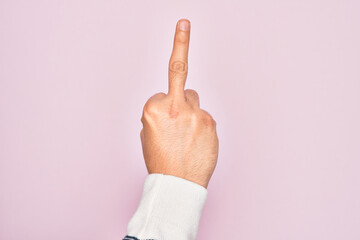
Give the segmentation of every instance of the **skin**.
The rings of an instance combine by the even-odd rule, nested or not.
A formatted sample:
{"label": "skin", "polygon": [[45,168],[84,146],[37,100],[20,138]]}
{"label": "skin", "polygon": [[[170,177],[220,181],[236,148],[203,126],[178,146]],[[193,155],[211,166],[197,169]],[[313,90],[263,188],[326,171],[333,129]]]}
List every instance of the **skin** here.
{"label": "skin", "polygon": [[200,108],[199,96],[195,90],[189,89],[184,90],[188,68],[188,54],[190,35],[190,21],[186,19],[182,19],[177,22],[172,54],[169,63],[169,83],[168,93],[158,93],[149,98],[144,106],[141,120],[143,125],[140,135],[142,144],[143,153],[147,169],[150,174],[157,173],[179,177],[193,182],[207,188],[211,177],[216,166],[218,155],[219,142],[216,131],[216,122],[209,113]]}

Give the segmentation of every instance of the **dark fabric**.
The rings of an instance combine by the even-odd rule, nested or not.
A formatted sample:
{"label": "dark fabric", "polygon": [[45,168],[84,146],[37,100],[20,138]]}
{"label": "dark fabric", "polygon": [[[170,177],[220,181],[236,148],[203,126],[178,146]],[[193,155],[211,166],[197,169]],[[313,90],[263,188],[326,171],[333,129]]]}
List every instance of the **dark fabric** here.
{"label": "dark fabric", "polygon": [[157,240],[155,239],[139,239],[135,237],[131,236],[127,236],[129,235],[125,236],[126,237],[122,240]]}
{"label": "dark fabric", "polygon": [[130,236],[126,235],[128,236],[124,236],[126,237],[122,240],[140,240],[138,238]]}

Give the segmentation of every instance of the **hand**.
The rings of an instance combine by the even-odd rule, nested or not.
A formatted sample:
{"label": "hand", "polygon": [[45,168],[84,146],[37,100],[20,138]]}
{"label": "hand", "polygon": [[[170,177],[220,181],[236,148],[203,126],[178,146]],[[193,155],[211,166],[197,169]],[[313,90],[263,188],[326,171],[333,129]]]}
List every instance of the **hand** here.
{"label": "hand", "polygon": [[176,176],[193,182],[201,185],[206,188],[212,175],[216,165],[218,156],[218,149],[219,143],[216,131],[216,123],[213,119],[210,114],[200,108],[199,101],[199,97],[196,91],[190,89],[184,90],[187,75],[188,65],[188,54],[190,34],[190,21],[183,19],[178,21],[175,35],[173,49],[169,64],[169,83],[168,94],[162,93],[158,93],[152,96],[145,104],[141,120],[143,124],[143,128],[140,134],[145,162],[149,173],[158,173]]}

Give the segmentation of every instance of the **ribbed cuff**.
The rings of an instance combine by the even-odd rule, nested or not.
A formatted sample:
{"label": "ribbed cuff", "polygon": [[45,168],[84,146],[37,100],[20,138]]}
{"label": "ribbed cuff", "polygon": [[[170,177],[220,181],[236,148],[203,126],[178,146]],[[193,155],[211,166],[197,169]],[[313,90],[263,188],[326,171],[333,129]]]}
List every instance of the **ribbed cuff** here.
{"label": "ribbed cuff", "polygon": [[133,236],[142,239],[171,240],[195,240],[201,215],[207,196],[207,190],[202,186],[187,180],[174,176],[159,174],[150,174],[146,178],[140,203],[134,215],[128,225],[127,232],[129,236]]}

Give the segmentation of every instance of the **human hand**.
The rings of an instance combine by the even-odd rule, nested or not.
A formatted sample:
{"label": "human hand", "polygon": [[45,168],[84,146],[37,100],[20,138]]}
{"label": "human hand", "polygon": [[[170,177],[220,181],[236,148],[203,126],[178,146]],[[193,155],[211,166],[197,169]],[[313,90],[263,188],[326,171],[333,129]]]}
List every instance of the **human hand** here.
{"label": "human hand", "polygon": [[143,128],[140,134],[145,162],[149,173],[159,173],[167,175],[171,175],[185,179],[201,185],[206,188],[212,175],[216,165],[218,156],[218,149],[219,143],[216,131],[216,123],[213,119],[210,114],[200,108],[199,101],[199,97],[196,91],[190,89],[184,90],[187,75],[188,65],[188,54],[190,34],[190,22],[185,19],[181,19],[177,23],[173,49],[169,64],[169,83],[168,94],[162,93],[158,93],[152,96],[145,104],[141,120],[143,124]]}

